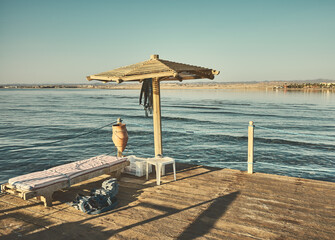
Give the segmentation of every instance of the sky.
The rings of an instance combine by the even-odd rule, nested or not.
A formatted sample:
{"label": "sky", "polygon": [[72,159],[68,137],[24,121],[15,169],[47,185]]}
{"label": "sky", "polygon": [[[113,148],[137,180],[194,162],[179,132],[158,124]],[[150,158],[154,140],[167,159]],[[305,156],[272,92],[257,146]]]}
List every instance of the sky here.
{"label": "sky", "polygon": [[119,1],[89,0],[0,0],[0,84],[45,84],[68,83],[87,83],[86,76],[147,60],[154,54],[158,54],[162,59],[215,69],[221,71],[214,81],[221,82],[270,81],[289,80],[335,79],[335,0],[220,0],[164,0]]}

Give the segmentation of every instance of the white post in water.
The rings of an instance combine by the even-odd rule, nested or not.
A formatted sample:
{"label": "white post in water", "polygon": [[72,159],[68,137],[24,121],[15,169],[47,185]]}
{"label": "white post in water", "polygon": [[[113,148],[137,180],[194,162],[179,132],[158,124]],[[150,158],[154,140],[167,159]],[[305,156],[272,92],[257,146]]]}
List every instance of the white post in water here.
{"label": "white post in water", "polygon": [[249,122],[248,131],[248,173],[251,174],[253,173],[253,161],[254,143],[254,122],[252,121]]}

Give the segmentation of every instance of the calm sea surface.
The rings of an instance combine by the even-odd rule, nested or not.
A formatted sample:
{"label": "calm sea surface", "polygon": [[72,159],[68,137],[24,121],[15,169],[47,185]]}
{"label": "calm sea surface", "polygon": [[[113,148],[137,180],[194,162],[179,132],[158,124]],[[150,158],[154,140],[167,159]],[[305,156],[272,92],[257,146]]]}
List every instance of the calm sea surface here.
{"label": "calm sea surface", "polygon": [[[255,121],[255,128],[254,171],[260,172],[323,180],[335,182],[335,93],[325,92],[239,91],[227,90],[162,90],[163,153],[167,156],[174,157],[177,161],[216,167],[247,170],[247,130],[249,121]],[[142,106],[138,105],[139,90],[100,90],[78,89],[0,89],[0,183],[15,176],[106,153],[117,154],[112,141],[111,127],[99,128],[121,117],[127,125],[129,137],[128,145],[124,153],[126,155],[134,154],[141,157],[154,157],[152,118],[146,118]]]}

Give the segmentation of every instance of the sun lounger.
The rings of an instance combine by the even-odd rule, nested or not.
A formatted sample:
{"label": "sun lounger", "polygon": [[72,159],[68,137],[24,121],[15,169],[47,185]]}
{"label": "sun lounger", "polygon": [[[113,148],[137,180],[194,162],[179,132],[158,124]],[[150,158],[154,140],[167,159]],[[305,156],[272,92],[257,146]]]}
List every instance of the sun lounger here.
{"label": "sun lounger", "polygon": [[44,206],[52,206],[52,194],[56,191],[66,188],[68,188],[74,184],[99,176],[105,174],[111,174],[116,171],[116,178],[120,176],[122,170],[130,164],[127,158],[121,158],[105,155],[101,155],[89,159],[78,161],[55,167],[42,171],[27,174],[9,179],[8,183],[1,185],[2,192],[8,192],[19,196],[25,200],[35,197],[44,202]]}

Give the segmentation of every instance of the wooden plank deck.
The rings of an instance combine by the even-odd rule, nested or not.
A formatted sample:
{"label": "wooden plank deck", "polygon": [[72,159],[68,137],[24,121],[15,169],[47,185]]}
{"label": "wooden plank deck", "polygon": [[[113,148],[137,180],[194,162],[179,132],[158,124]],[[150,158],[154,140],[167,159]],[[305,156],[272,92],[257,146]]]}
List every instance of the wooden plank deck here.
{"label": "wooden plank deck", "polygon": [[335,183],[258,173],[250,175],[242,171],[181,164],[177,164],[177,181],[174,183],[172,173],[167,168],[167,175],[162,178],[163,184],[156,187],[154,173],[148,182],[144,179],[124,174],[119,182],[120,186],[118,197],[120,205],[112,211],[98,215],[87,215],[69,206],[65,202],[73,200],[77,193],[87,193],[91,189],[100,187],[104,177],[95,178],[77,185],[68,190],[59,191],[54,194],[54,206],[46,208],[40,202],[33,200],[25,201],[15,196],[7,194],[0,194],[0,239],[195,239],[334,239],[335,233]]}

